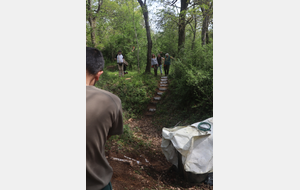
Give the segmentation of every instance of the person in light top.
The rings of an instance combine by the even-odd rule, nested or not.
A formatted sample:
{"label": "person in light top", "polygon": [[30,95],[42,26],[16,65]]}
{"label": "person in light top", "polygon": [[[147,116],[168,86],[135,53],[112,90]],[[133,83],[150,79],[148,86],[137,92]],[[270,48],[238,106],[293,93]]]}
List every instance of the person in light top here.
{"label": "person in light top", "polygon": [[152,53],[151,64],[151,65],[154,69],[154,73],[156,77],[157,75],[157,71],[158,63],[156,58],[154,53],[153,55]]}
{"label": "person in light top", "polygon": [[124,58],[122,54],[122,52],[120,49],[118,52],[117,59],[116,57],[119,71],[119,77],[122,76],[123,78],[124,74]]}

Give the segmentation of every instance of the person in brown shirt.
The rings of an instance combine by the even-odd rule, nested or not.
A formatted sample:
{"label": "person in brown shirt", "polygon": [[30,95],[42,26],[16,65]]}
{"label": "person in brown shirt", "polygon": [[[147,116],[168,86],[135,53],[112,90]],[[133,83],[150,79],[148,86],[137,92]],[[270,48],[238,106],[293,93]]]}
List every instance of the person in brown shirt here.
{"label": "person in brown shirt", "polygon": [[105,156],[105,144],[108,138],[112,135],[119,135],[123,133],[122,107],[120,99],[115,95],[107,91],[97,88],[94,86],[103,72],[104,64],[104,59],[102,53],[98,50],[94,48],[86,47],[86,190],[95,190],[112,189],[110,181],[113,173],[112,167],[109,164]]}

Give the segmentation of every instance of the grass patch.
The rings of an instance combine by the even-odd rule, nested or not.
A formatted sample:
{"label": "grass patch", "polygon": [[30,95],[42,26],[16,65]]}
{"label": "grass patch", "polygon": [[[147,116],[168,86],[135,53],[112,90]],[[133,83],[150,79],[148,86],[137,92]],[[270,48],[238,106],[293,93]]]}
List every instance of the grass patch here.
{"label": "grass patch", "polygon": [[[150,102],[151,98],[154,96],[156,87],[157,87],[157,83],[160,78],[153,75],[154,74],[139,73],[133,70],[129,70],[127,74],[123,77],[119,77],[118,70],[114,69],[104,69],[104,73],[101,76],[99,80],[96,84],[96,87],[106,90],[116,95],[120,98],[122,102],[122,106],[125,118],[136,118],[146,109],[146,105]],[[107,64],[106,68],[111,66],[111,64]]]}
{"label": "grass patch", "polygon": [[[147,105],[155,94],[155,89],[157,88],[157,84],[161,77],[155,77],[151,72],[150,74],[144,73],[139,73],[134,70],[126,70],[129,72],[123,77],[119,77],[119,72],[116,67],[111,67],[115,65],[112,63],[108,63],[105,68],[103,73],[98,81],[95,86],[99,88],[110,92],[116,95],[121,99],[123,112],[123,120],[125,121],[131,118],[139,118],[146,109]],[[106,145],[107,149],[113,149],[117,151],[125,152],[130,151],[134,151],[138,152],[142,150],[146,150],[150,148],[151,144],[151,141],[139,138],[134,135],[134,133],[139,131],[139,128],[136,127],[132,129],[127,125],[123,125],[123,134],[121,135],[112,136],[107,142]]]}
{"label": "grass patch", "polygon": [[106,150],[110,150],[111,149],[117,151],[117,152],[126,153],[130,152],[131,153],[139,153],[148,151],[151,147],[151,141],[140,138],[134,135],[136,129],[130,129],[129,125],[125,124],[123,128],[123,134],[121,135],[116,135],[111,137],[107,142],[105,146],[106,146]]}
{"label": "grass patch", "polygon": [[169,86],[168,91],[167,93],[162,95],[162,98],[159,104],[157,104],[156,108],[157,110],[155,114],[155,119],[153,120],[153,124],[157,126],[160,126],[158,130],[160,130],[165,127],[169,128],[173,127],[179,122],[178,126],[184,126],[189,125],[202,120],[209,118],[213,116],[211,112],[207,112],[207,109],[204,108],[200,106],[193,106],[182,104],[182,100],[175,96],[173,96],[174,92],[174,90],[172,87],[172,81],[177,79],[173,79],[170,77],[168,77],[171,84]]}

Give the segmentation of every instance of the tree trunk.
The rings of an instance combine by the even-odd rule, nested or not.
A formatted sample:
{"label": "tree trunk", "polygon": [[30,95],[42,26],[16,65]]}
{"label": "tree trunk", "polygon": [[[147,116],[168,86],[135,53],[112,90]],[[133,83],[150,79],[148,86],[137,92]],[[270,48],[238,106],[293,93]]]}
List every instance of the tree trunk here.
{"label": "tree trunk", "polygon": [[138,73],[140,73],[139,58],[139,47],[137,33],[135,24],[134,15],[134,6],[133,9],[133,21],[135,33],[136,42],[137,46],[137,54],[138,68]]}
{"label": "tree trunk", "polygon": [[197,27],[197,20],[195,19],[197,19],[196,15],[192,16],[194,17],[195,24],[194,22],[195,25],[194,26],[193,34],[192,45],[191,50],[193,51],[195,44],[196,29]]}
{"label": "tree trunk", "polygon": [[212,10],[213,2],[210,2],[210,5],[209,4],[209,2],[206,2],[209,6],[209,9],[206,9],[201,7],[202,14],[203,14],[202,31],[201,36],[202,46],[206,44],[208,44],[209,40],[208,32],[208,28],[210,16],[211,13],[212,15]]}
{"label": "tree trunk", "polygon": [[208,29],[207,27],[206,36],[206,44],[209,44],[209,37],[208,33]]}
{"label": "tree trunk", "polygon": [[151,64],[151,59],[152,43],[150,31],[150,28],[148,20],[148,13],[147,11],[144,15],[146,27],[147,37],[148,44],[147,59],[147,64],[145,72],[149,72],[150,74]]}
{"label": "tree trunk", "polygon": [[88,15],[88,20],[91,27],[91,39],[93,47],[97,46],[96,45],[96,39],[95,35],[96,25],[96,16],[99,12],[102,4],[103,2],[103,0],[98,0],[98,5],[97,10],[92,10],[92,5],[91,0],[88,0],[87,3],[87,7],[89,12]]}
{"label": "tree trunk", "polygon": [[181,0],[181,8],[179,16],[179,21],[178,38],[179,36],[178,41],[178,54],[180,50],[180,49],[184,48],[185,38],[185,32],[186,22],[185,18],[186,20],[186,16],[187,4],[188,6],[187,0]]}
{"label": "tree trunk", "polygon": [[202,42],[202,46],[205,45],[208,39],[206,38],[208,37],[207,34],[208,28],[208,24],[209,16],[205,13],[205,9],[202,9],[203,15],[202,29],[201,38]]}
{"label": "tree trunk", "polygon": [[110,43],[111,54],[111,58],[113,59],[111,59],[114,63],[115,60],[114,59],[115,57],[112,45]]}
{"label": "tree trunk", "polygon": [[93,18],[89,18],[89,22],[91,27],[91,39],[93,47],[96,47],[95,31],[96,29],[96,22],[94,21],[96,21],[95,17]]}
{"label": "tree trunk", "polygon": [[147,74],[147,72],[150,73],[151,65],[151,58],[152,42],[150,32],[150,28],[148,18],[148,12],[146,2],[146,0],[143,4],[142,0],[138,0],[139,3],[143,11],[144,18],[145,22],[147,37],[148,44],[147,59],[147,63],[145,71]]}

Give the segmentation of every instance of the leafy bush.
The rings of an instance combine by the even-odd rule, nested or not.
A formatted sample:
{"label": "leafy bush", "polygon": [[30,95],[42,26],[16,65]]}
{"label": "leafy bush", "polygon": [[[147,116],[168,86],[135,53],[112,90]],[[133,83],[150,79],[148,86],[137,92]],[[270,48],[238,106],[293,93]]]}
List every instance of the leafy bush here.
{"label": "leafy bush", "polygon": [[184,52],[185,57],[183,56],[172,63],[170,75],[171,83],[172,95],[175,100],[177,100],[178,104],[184,104],[191,107],[199,107],[205,112],[212,116],[213,108],[213,47],[211,43],[203,47],[200,46],[192,52],[190,51]]}
{"label": "leafy bush", "polygon": [[[154,77],[153,74],[139,74],[133,71],[129,71],[129,75],[125,75],[125,77],[119,77],[118,71],[113,71],[113,72],[105,70],[101,76],[100,81],[96,83],[96,87],[109,91],[116,95],[121,99],[122,103],[122,107],[124,112],[128,118],[130,117],[135,118],[142,112],[146,109],[146,105],[149,103],[155,92],[157,86],[157,82],[158,78]],[[132,78],[129,81],[124,79],[128,77]]]}

